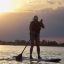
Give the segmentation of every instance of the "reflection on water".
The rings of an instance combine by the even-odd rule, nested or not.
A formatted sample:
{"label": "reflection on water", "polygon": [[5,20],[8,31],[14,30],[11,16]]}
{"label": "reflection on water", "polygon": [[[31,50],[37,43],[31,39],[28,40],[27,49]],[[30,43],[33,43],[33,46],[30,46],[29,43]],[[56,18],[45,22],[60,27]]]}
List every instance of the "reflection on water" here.
{"label": "reflection on water", "polygon": [[[10,59],[7,60],[0,60],[0,64],[64,64],[64,48],[62,47],[47,47],[41,46],[41,56],[46,58],[47,57],[60,57],[62,59],[60,63],[55,63],[49,62],[39,61],[41,62],[35,61],[30,61],[28,60],[29,61],[24,60],[23,62],[18,62],[14,60],[9,60]],[[25,46],[4,46],[0,45],[0,59],[5,59],[10,58],[11,59],[12,57],[17,55],[21,53],[24,47]],[[29,53],[30,47],[28,46],[25,51],[24,50],[23,56],[28,56],[29,58]],[[35,48],[34,46],[33,57],[37,57],[36,50],[36,46]]]}

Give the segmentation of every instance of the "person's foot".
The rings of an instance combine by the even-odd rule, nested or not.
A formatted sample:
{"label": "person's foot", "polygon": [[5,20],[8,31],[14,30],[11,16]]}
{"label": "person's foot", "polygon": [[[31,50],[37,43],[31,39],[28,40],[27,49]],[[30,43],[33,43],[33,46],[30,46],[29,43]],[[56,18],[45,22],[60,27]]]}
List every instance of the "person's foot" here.
{"label": "person's foot", "polygon": [[42,59],[39,55],[38,58],[38,59]]}
{"label": "person's foot", "polygon": [[30,55],[30,59],[33,59],[32,55],[31,57]]}

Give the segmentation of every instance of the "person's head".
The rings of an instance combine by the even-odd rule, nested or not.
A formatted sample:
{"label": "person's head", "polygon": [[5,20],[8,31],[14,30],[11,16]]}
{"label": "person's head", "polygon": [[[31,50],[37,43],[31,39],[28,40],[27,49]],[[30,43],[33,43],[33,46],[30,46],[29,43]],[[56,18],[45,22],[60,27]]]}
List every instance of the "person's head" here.
{"label": "person's head", "polygon": [[34,21],[38,21],[38,16],[36,14],[33,19]]}

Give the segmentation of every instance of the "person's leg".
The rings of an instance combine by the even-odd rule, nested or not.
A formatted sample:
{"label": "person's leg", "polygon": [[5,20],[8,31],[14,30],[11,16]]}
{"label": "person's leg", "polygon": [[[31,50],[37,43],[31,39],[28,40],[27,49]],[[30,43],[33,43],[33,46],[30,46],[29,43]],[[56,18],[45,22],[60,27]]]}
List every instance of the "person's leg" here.
{"label": "person's leg", "polygon": [[32,59],[32,55],[34,44],[35,43],[31,42],[30,54],[30,59]]}
{"label": "person's leg", "polygon": [[33,33],[30,33],[30,45],[31,43],[30,52],[30,59],[32,59],[32,55],[34,44],[34,37]]}
{"label": "person's leg", "polygon": [[37,50],[38,58],[41,59],[40,54],[40,49],[39,42],[35,43],[37,44]]}
{"label": "person's leg", "polygon": [[40,54],[40,45],[39,47],[40,43],[40,38],[39,33],[36,38],[36,43],[37,49],[38,59],[41,59]]}

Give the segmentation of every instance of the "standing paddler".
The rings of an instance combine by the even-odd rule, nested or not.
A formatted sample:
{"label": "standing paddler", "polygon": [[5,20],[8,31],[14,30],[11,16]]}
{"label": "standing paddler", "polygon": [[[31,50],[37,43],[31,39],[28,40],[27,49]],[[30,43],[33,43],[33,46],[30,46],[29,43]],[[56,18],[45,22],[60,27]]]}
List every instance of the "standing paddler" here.
{"label": "standing paddler", "polygon": [[37,47],[38,60],[39,59],[41,59],[40,52],[40,45],[39,47],[40,41],[40,34],[41,28],[44,28],[43,20],[42,18],[39,22],[38,20],[38,16],[34,16],[33,21],[32,20],[29,27],[30,33],[30,39],[31,43],[30,54],[30,59],[33,59],[32,55],[34,44],[35,43]]}

